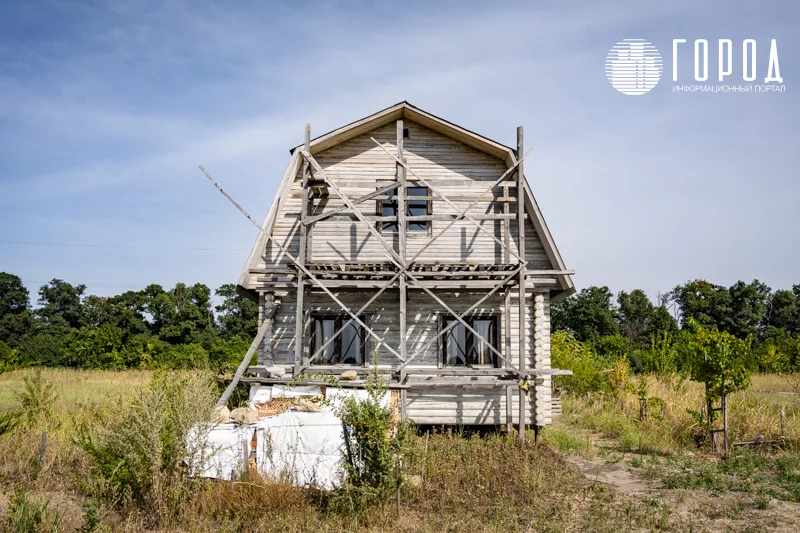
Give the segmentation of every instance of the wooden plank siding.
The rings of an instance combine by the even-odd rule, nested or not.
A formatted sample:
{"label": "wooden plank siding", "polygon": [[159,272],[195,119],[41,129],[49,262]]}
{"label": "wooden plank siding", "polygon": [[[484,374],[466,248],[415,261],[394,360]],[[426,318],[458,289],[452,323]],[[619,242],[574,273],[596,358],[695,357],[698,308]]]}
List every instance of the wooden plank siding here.
{"label": "wooden plank siding", "polygon": [[[405,125],[409,130],[409,138],[404,140],[404,153],[410,168],[450,198],[456,207],[463,209],[506,171],[506,163],[408,120]],[[332,180],[352,199],[374,191],[377,187],[395,181],[396,163],[372,141],[372,137],[386,145],[392,152],[396,150],[395,124],[389,124],[315,155],[317,160]],[[308,252],[309,261],[356,261],[385,262],[385,249],[355,217],[334,216],[314,224]],[[447,261],[503,263],[503,251],[500,245],[481,232],[469,221],[462,220],[455,224],[419,257],[422,262]],[[295,181],[277,216],[273,234],[293,255],[299,252],[302,171],[298,169]],[[530,219],[526,223],[526,256],[529,270],[553,268]],[[264,255],[255,268],[273,268],[289,266],[289,261],[282,257],[277,247],[267,244]],[[431,239],[428,233],[409,231],[407,238],[407,256],[411,257]],[[504,203],[489,197],[473,207],[470,213],[503,214]],[[314,215],[345,205],[341,200],[332,195],[326,198],[315,198]],[[442,200],[433,200],[432,213],[438,215],[453,215],[457,212]],[[490,220],[481,224],[502,240],[502,221]],[[377,214],[377,201],[368,201],[361,205],[362,213]],[[515,250],[518,232],[515,224],[511,224],[511,243]],[[433,234],[445,226],[447,222],[433,221]],[[498,186],[494,191],[494,198],[503,197],[502,188]],[[511,216],[517,213],[516,201],[509,204]],[[415,178],[408,175],[409,186],[415,186]],[[396,232],[390,239],[398,250]],[[253,279],[249,288],[257,289]]]}

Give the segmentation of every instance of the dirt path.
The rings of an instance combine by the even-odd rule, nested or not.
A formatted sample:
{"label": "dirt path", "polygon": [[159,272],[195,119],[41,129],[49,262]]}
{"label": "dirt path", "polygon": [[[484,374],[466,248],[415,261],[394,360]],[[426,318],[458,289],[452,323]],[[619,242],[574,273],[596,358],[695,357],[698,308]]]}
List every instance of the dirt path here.
{"label": "dirt path", "polygon": [[659,489],[636,473],[631,467],[618,463],[600,463],[574,456],[567,456],[566,460],[577,467],[589,480],[606,484],[611,486],[619,492],[627,494],[645,493],[652,492]]}

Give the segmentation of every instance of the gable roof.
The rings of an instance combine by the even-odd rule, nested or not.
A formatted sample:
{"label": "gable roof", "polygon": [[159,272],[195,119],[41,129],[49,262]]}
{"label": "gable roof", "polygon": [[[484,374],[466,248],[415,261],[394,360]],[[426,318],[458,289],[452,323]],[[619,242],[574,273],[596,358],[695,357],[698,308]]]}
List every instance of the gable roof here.
{"label": "gable roof", "polygon": [[[518,155],[514,149],[431,114],[404,101],[310,140],[310,153],[314,155],[385,125],[401,119],[409,120],[504,161],[509,169],[516,163]],[[547,256],[554,268],[558,270],[567,270],[548,228],[526,178],[525,183],[525,205]],[[292,156],[288,167],[282,179],[263,226],[266,233],[271,234],[283,200],[287,196],[298,172],[301,144],[290,149]],[[252,250],[238,283],[238,289],[251,297],[255,296],[245,289],[249,276],[249,270],[254,267],[266,245],[266,237],[260,233]],[[561,290],[552,292],[552,297],[559,299],[575,292],[574,285],[569,275],[557,275]]]}

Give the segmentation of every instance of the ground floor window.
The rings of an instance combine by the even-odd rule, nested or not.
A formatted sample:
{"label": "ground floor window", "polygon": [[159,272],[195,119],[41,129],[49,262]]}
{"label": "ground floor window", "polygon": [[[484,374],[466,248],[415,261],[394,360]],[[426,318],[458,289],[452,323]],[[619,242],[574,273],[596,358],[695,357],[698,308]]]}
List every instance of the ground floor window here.
{"label": "ground floor window", "polygon": [[499,350],[498,316],[484,316],[482,317],[465,317],[464,321],[481,336],[477,336],[462,323],[453,317],[444,317],[441,323],[442,329],[452,325],[444,337],[442,358],[445,366],[475,366],[482,365],[498,367],[499,359],[489,346]]}
{"label": "ground floor window", "polygon": [[[313,328],[311,342],[311,351],[312,355],[320,348],[325,346],[324,351],[313,360],[312,364],[327,365],[335,364],[342,365],[362,365],[364,361],[365,343],[365,335],[361,325],[353,321],[331,342],[326,344],[340,328],[352,318],[348,315],[322,315],[312,314],[312,324]],[[362,321],[364,317],[359,317]]]}

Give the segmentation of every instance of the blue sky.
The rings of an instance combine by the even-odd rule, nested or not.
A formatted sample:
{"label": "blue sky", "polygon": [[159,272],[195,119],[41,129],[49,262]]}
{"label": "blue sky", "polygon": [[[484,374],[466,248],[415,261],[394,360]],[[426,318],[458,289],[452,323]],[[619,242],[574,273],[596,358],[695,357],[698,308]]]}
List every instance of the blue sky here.
{"label": "blue sky", "polygon": [[[88,292],[105,296],[154,283],[203,282],[212,287],[236,281],[257,231],[210,186],[196,166],[202,164],[258,219],[263,219],[288,160],[288,148],[302,142],[305,121],[317,135],[403,100],[511,146],[517,124],[526,127],[526,146],[535,148],[526,165],[527,176],[577,286],[609,285],[614,291],[642,287],[652,295],[698,276],[722,284],[757,278],[778,289],[800,283],[800,187],[798,183],[800,7],[794,2],[552,2],[548,3],[392,2],[293,3],[176,1],[8,2],[0,4],[0,242],[0,270],[20,275],[34,294],[40,284],[55,277],[88,285]],[[711,79],[717,74],[716,40],[730,37],[735,45],[731,84],[741,84],[741,41],[757,39],[757,79],[766,77],[770,39],[777,39],[785,93],[672,93],[672,38],[687,38],[679,57],[680,80],[692,85],[692,41],[709,39]],[[642,96],[620,95],[605,78],[604,61],[609,49],[622,38],[643,38],[655,43],[664,59],[664,75],[656,88]],[[204,249],[194,250],[59,247],[11,244],[6,241]]]}

